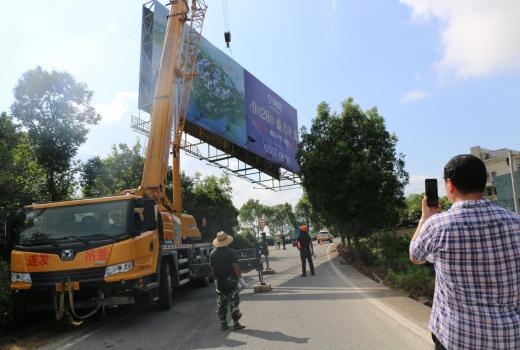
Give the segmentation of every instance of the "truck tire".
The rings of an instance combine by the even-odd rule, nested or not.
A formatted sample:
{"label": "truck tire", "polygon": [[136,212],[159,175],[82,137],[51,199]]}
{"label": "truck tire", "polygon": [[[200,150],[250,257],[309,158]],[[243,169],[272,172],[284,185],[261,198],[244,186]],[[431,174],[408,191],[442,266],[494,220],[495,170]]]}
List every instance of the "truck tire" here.
{"label": "truck tire", "polygon": [[158,304],[159,309],[164,310],[168,310],[172,307],[173,299],[172,295],[173,293],[171,275],[171,269],[169,263],[163,262],[161,266],[160,273],[159,297]]}

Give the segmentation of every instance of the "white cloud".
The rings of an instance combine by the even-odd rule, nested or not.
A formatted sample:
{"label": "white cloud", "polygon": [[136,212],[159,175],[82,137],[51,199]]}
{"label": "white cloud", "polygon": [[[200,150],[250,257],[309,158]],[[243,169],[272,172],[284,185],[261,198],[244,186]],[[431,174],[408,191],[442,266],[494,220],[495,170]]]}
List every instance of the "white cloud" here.
{"label": "white cloud", "polygon": [[104,122],[112,122],[119,121],[123,116],[128,109],[130,104],[136,104],[138,94],[134,91],[122,91],[124,92],[119,92],[113,100],[107,104],[95,104],[94,106],[97,112],[100,113]]}
{"label": "white cloud", "polygon": [[421,100],[425,98],[429,95],[427,92],[418,90],[414,90],[406,93],[401,97],[400,102],[403,103],[410,103],[415,102]]}
{"label": "white cloud", "polygon": [[520,13],[520,0],[500,0],[496,1],[480,0],[400,0],[400,2],[412,8],[414,19],[427,21],[433,18],[439,19],[442,23],[442,57],[436,64],[441,73],[453,73],[457,78],[464,79],[508,72],[520,72],[520,24],[518,20]]}

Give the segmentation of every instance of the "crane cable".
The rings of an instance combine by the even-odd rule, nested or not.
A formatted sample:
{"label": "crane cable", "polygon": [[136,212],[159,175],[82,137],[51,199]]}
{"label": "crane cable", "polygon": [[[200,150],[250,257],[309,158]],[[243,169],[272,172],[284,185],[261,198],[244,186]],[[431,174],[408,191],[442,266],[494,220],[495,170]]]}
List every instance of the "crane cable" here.
{"label": "crane cable", "polygon": [[226,46],[232,56],[231,47],[230,49],[231,37],[231,33],[229,29],[229,24],[228,5],[227,0],[223,0],[222,4],[223,12],[224,32],[224,37],[226,45]]}

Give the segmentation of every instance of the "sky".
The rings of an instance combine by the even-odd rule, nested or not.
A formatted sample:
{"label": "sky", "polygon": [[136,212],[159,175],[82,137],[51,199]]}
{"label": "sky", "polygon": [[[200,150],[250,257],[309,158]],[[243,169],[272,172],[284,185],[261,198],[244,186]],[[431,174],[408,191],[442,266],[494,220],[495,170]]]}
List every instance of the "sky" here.
{"label": "sky", "polygon": [[[520,149],[520,21],[520,2],[516,0],[322,0],[318,1],[286,0],[206,0],[208,8],[202,34],[297,109],[299,125],[310,126],[320,101],[327,101],[335,112],[340,110],[342,101],[351,96],[364,110],[375,106],[385,118],[387,129],[398,136],[397,150],[404,155],[411,182],[406,188],[406,194],[424,191],[424,178],[441,177],[444,164],[454,155],[468,153],[471,147]],[[130,129],[130,116],[138,114],[137,101],[142,1],[132,0],[59,0],[47,1],[20,0],[0,2],[0,34],[3,49],[0,58],[0,111],[9,111],[13,98],[12,90],[23,73],[39,65],[48,70],[67,71],[94,91],[92,102],[103,118],[99,124],[90,128],[87,142],[79,148],[78,159],[85,160],[93,156],[106,156],[115,143],[134,144],[138,138],[144,146],[146,141]],[[233,202],[238,208],[251,197],[265,204],[296,203],[302,190],[275,192],[258,189],[244,180],[232,178]],[[219,170],[193,158],[183,157],[182,167],[188,174],[221,175]],[[226,50],[223,36],[226,20],[232,35],[231,52]],[[227,3],[227,17],[223,10],[223,3]]]}

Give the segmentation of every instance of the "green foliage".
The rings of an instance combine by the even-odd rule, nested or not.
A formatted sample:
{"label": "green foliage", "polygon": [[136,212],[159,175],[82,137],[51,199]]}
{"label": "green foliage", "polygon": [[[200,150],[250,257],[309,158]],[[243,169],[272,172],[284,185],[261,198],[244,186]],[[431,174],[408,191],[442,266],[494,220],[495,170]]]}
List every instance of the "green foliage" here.
{"label": "green foliage", "polygon": [[[18,126],[14,123],[12,118],[3,112],[0,116],[0,170],[0,227],[3,227],[5,218],[9,212],[16,210],[26,205],[36,202],[40,202],[46,199],[44,191],[44,170],[36,163],[33,151],[26,133],[20,130]],[[0,244],[3,239],[0,234]]]}
{"label": "green foliage", "polygon": [[[410,194],[406,199],[406,206],[402,211],[400,220],[401,224],[406,225],[416,224],[420,220],[422,213],[422,200],[424,196],[424,192],[419,194]],[[441,211],[445,211],[449,209],[451,205],[446,195],[439,198],[441,209]]]}
{"label": "green foliage", "polygon": [[318,106],[317,115],[309,132],[302,130],[302,140],[298,147],[297,157],[305,190],[312,205],[327,223],[351,237],[361,237],[379,229],[396,225],[401,211],[404,207],[404,187],[408,181],[408,175],[404,168],[403,155],[397,155],[395,149],[397,137],[386,130],[383,117],[379,115],[376,108],[364,111],[350,98],[344,102],[341,114],[331,113],[329,105],[324,102]]}
{"label": "green foliage", "polygon": [[302,196],[298,201],[295,207],[294,213],[296,222],[296,224],[305,223],[312,228],[312,233],[316,233],[322,226],[325,226],[323,220],[314,208],[310,202],[308,197],[305,191]]}
{"label": "green foliage", "polygon": [[249,229],[245,228],[242,228],[240,232],[240,234],[241,236],[246,238],[247,239],[253,244],[258,243],[258,241],[256,237],[255,236],[254,232],[253,232]]}
{"label": "green foliage", "polygon": [[13,298],[10,287],[10,277],[9,267],[7,263],[0,261],[0,328],[5,326],[9,324],[14,318],[14,307],[15,307]]}
{"label": "green foliage", "polygon": [[11,107],[13,115],[27,130],[29,139],[38,163],[45,173],[45,188],[50,200],[54,201],[66,199],[72,191],[75,169],[73,159],[76,155],[79,146],[86,141],[88,130],[87,126],[95,124],[99,121],[100,116],[90,104],[92,93],[84,83],[79,83],[68,73],[55,71],[49,72],[39,67],[25,72],[18,82],[14,90],[15,101]]}
{"label": "green foliage", "polygon": [[235,234],[234,236],[234,240],[230,245],[230,247],[236,250],[238,250],[247,249],[252,247],[252,242],[247,238],[239,234]]}
{"label": "green foliage", "polygon": [[269,222],[268,226],[271,234],[285,234],[289,233],[292,234],[293,229],[297,223],[296,218],[293,212],[292,207],[289,203],[286,203],[272,206],[270,211],[267,212],[268,217],[267,218]]}
{"label": "green foliage", "polygon": [[391,286],[405,291],[412,297],[425,297],[433,300],[435,281],[432,270],[423,266],[409,264],[407,268],[398,272],[390,269],[384,281]]}
{"label": "green foliage", "polygon": [[127,145],[122,143],[112,146],[112,152],[104,159],[97,157],[90,158],[82,167],[81,179],[80,182],[84,197],[95,197],[114,194],[126,189],[130,189],[137,188],[140,184],[144,160],[140,153],[142,148],[138,140],[132,148]]}
{"label": "green foliage", "polygon": [[[208,176],[203,178],[200,174],[196,174],[193,180],[193,186],[190,195],[186,194],[183,206],[186,212],[194,216],[205,239],[208,240],[213,239],[218,231],[223,231],[229,234],[234,234],[234,229],[238,224],[237,217],[239,213],[232,203],[232,189],[228,176],[217,177],[215,176]],[[206,227],[202,227],[203,218],[205,219]]]}
{"label": "green foliage", "polygon": [[353,249],[354,251],[355,260],[361,263],[366,266],[372,266],[376,260],[376,256],[373,251],[373,248],[369,239],[361,239],[354,241]]}
{"label": "green foliage", "polygon": [[260,232],[260,227],[259,222],[262,220],[266,220],[270,213],[270,209],[268,206],[261,204],[258,200],[250,199],[245,203],[243,204],[239,211],[239,216],[241,225],[248,230],[253,233],[258,240]]}
{"label": "green foliage", "polygon": [[355,241],[352,249],[345,248],[341,249],[342,255],[347,262],[356,262],[368,267],[372,266],[381,273],[386,274],[384,278],[386,284],[405,291],[412,297],[418,297],[433,298],[435,280],[432,267],[427,265],[415,265],[410,262],[409,257],[408,250],[410,238],[403,236],[398,236],[394,231],[384,231]]}

